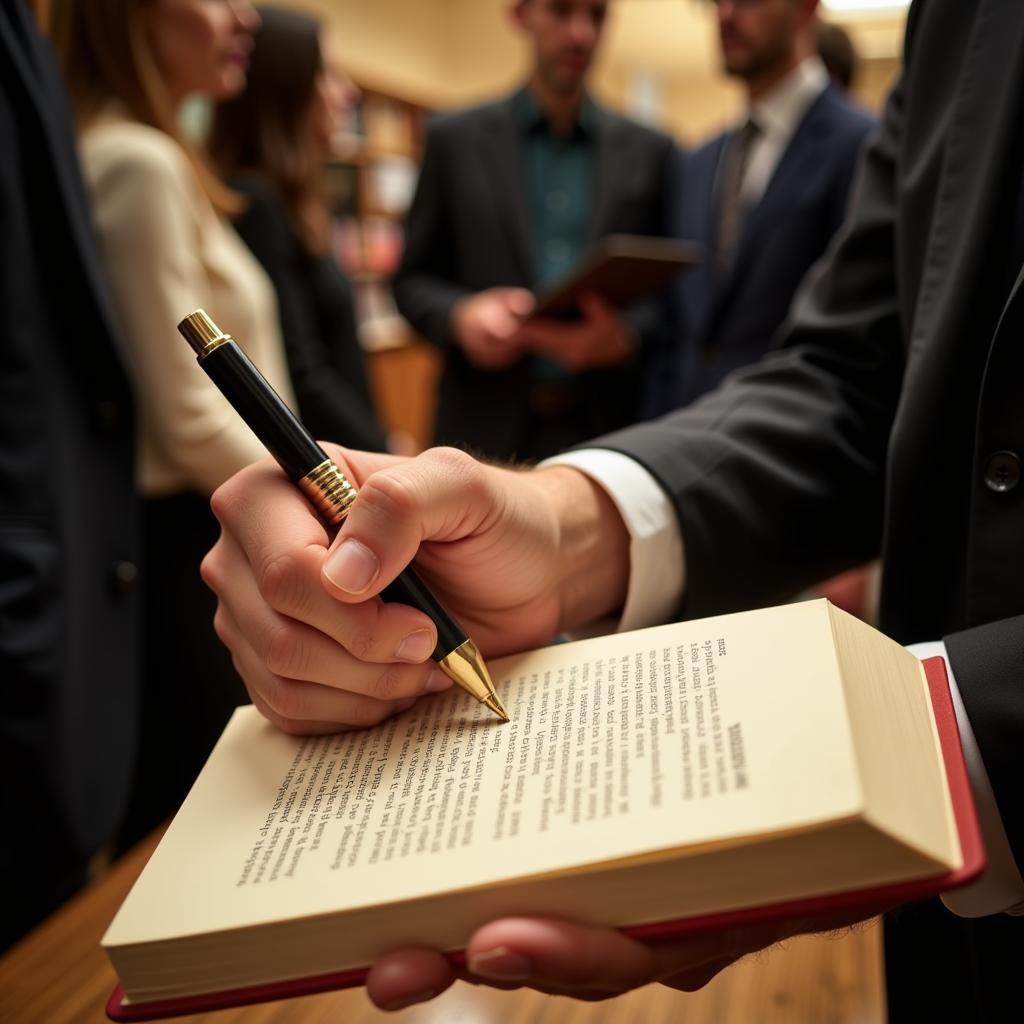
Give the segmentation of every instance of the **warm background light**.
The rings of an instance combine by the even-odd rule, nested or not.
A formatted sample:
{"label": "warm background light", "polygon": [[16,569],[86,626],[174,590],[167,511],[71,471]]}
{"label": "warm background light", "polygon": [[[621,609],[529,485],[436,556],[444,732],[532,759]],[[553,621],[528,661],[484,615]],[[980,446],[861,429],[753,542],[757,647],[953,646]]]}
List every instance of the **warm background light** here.
{"label": "warm background light", "polygon": [[909,7],[911,0],[822,0],[822,6],[827,14],[842,14],[863,11],[898,11]]}
{"label": "warm background light", "polygon": [[[524,76],[526,54],[507,19],[508,0],[312,0],[286,0],[290,5],[317,12],[332,24],[349,70],[359,82],[431,107],[440,108],[475,102],[510,88]],[[689,143],[705,136],[734,115],[739,102],[739,90],[719,74],[714,6],[704,0],[615,0],[607,42],[593,80],[595,92],[615,107],[641,113]],[[877,109],[896,74],[906,12],[897,4],[847,12],[835,10],[844,0],[833,0],[825,16],[846,26],[864,60],[855,93],[864,105]],[[868,0],[845,0],[865,8]]]}

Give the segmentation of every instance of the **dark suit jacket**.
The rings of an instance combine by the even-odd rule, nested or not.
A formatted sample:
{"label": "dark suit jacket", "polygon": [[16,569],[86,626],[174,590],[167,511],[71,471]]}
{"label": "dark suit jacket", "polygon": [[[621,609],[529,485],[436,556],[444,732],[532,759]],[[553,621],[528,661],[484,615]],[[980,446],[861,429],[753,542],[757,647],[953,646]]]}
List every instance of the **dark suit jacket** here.
{"label": "dark suit jacket", "polygon": [[[468,444],[494,457],[511,457],[520,454],[529,419],[528,392],[531,381],[529,361],[495,372],[472,367],[450,337],[449,322],[452,306],[460,297],[495,286],[534,287],[529,244],[525,157],[511,97],[496,103],[437,118],[429,128],[419,183],[406,226],[405,252],[393,286],[398,308],[418,332],[443,350],[445,361],[440,388],[435,441],[446,444]],[[667,196],[674,143],[667,137],[598,107],[595,199],[590,232],[592,243],[609,233],[666,234]],[[638,411],[639,360],[633,365],[581,374],[578,440],[635,420]],[[647,303],[634,322],[643,337],[653,328],[658,310]]]}
{"label": "dark suit jacket", "polygon": [[133,418],[127,383],[112,345],[114,333],[74,151],[72,122],[57,69],[21,2],[0,6],[0,306],[5,320],[0,336],[0,743],[2,923],[1,946],[83,881],[86,860],[114,829],[126,795],[135,732],[137,629],[133,568],[137,556],[136,509],[133,493]]}
{"label": "dark suit jacket", "polygon": [[[796,304],[785,346],[687,409],[604,440],[603,445],[631,454],[651,470],[675,501],[686,547],[687,581],[686,614],[695,616],[778,601],[803,585],[882,554],[881,626],[901,643],[946,637],[948,650],[1018,864],[1024,865],[1024,367],[1024,276],[1012,225],[1024,174],[1021,127],[1024,104],[1024,6],[1017,0],[933,0],[913,6],[908,23],[905,71],[886,108],[883,124],[861,163],[851,209],[831,259],[812,275]],[[1020,1005],[1020,966],[1024,961],[1024,919],[999,915],[971,923],[930,904],[898,913],[886,927],[894,1020],[1009,1020]]]}
{"label": "dark suit jacket", "polygon": [[386,451],[386,435],[375,414],[356,326],[354,300],[351,283],[331,256],[311,258],[303,251],[289,222],[284,205],[269,183],[252,175],[231,184],[245,194],[250,203],[235,223],[236,230],[265,269],[275,288],[289,371],[302,420],[314,436],[361,450]]}
{"label": "dark suit jacket", "polygon": [[718,214],[717,182],[729,135],[719,136],[690,155],[685,161],[680,185],[675,189],[671,233],[701,243],[706,259],[681,278],[673,290],[674,331],[663,359],[654,368],[652,413],[664,412],[687,404],[716,385],[728,372],[761,358],[784,320],[797,287],[810,266],[821,256],[842,221],[857,156],[874,121],[830,87],[807,109],[761,198],[745,219],[731,271],[723,278],[716,264]]}

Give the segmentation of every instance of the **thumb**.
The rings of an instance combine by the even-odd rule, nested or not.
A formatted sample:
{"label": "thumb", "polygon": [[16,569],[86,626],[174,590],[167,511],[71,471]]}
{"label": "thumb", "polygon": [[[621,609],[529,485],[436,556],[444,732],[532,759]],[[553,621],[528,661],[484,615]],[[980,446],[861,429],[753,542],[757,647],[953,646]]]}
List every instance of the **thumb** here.
{"label": "thumb", "polygon": [[520,288],[509,288],[506,293],[506,306],[511,313],[517,316],[526,316],[532,311],[536,303],[535,297],[530,291]]}
{"label": "thumb", "polygon": [[323,581],[328,592],[343,602],[362,601],[379,593],[413,560],[423,540],[457,540],[472,534],[492,511],[493,501],[485,480],[484,467],[459,449],[431,449],[416,458],[392,463],[367,477],[323,565]]}

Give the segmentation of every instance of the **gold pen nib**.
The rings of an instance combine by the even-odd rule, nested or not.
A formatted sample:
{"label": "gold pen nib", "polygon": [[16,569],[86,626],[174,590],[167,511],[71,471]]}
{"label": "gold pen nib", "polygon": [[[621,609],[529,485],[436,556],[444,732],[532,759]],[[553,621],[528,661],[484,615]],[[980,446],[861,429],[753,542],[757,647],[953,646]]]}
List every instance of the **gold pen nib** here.
{"label": "gold pen nib", "polygon": [[440,668],[461,687],[485,705],[504,721],[509,721],[509,717],[502,703],[495,693],[495,689],[484,661],[472,640],[468,639],[438,663]]}
{"label": "gold pen nib", "polygon": [[488,697],[483,703],[505,722],[511,721],[508,714],[502,703],[496,694]]}

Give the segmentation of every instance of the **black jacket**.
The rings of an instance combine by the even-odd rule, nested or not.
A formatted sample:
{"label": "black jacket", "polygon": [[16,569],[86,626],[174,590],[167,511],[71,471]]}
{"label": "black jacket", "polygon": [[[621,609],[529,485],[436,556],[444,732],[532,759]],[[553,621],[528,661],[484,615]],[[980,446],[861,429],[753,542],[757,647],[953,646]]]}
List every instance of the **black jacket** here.
{"label": "black jacket", "polygon": [[0,305],[4,322],[0,337],[0,743],[1,813],[0,876],[3,880],[3,941],[14,937],[83,880],[86,860],[116,827],[126,797],[136,725],[138,629],[135,584],[138,544],[133,479],[133,417],[127,382],[114,349],[115,330],[103,283],[74,150],[73,127],[58,69],[21,2],[0,6]]}
{"label": "black jacket", "polygon": [[[1024,271],[1021,266],[1024,186],[1024,6],[1017,0],[919,0],[909,14],[904,73],[888,102],[880,132],[861,161],[851,209],[834,253],[801,291],[783,350],[728,378],[722,387],[687,409],[601,442],[644,462],[673,498],[684,534],[688,574],[685,614],[695,616],[778,601],[799,587],[881,554],[883,565],[881,628],[903,643],[944,637],[1018,865],[1024,863]],[[887,924],[889,987],[894,1020],[1011,1020],[1024,956],[1024,919],[999,915],[971,923],[931,904],[901,912]]]}
{"label": "black jacket", "polygon": [[[429,128],[419,183],[406,226],[405,251],[393,288],[399,310],[418,332],[444,351],[435,437],[437,444],[468,444],[490,456],[505,458],[521,455],[530,415],[528,396],[531,379],[528,359],[503,370],[480,370],[468,362],[450,337],[449,323],[452,306],[463,296],[495,286],[534,287],[535,279],[530,255],[526,162],[512,97],[496,103],[440,117]],[[612,233],[664,235],[667,229],[668,193],[675,146],[668,137],[597,107],[597,159],[590,243]],[[633,364],[581,375],[582,408],[577,410],[578,440],[634,421],[638,415],[642,359]],[[633,323],[644,343],[657,326],[659,308],[648,302],[635,311]]]}
{"label": "black jacket", "polygon": [[247,197],[249,204],[234,226],[263,267],[274,284],[289,371],[302,420],[314,436],[354,448],[376,451],[386,451],[386,435],[375,414],[357,330],[352,285],[331,256],[312,258],[303,251],[288,220],[284,204],[268,183],[251,175],[231,183]]}

